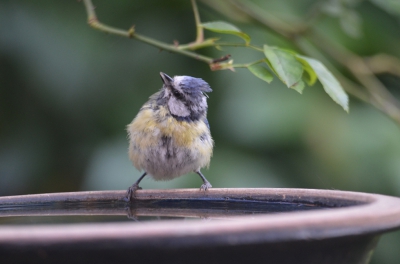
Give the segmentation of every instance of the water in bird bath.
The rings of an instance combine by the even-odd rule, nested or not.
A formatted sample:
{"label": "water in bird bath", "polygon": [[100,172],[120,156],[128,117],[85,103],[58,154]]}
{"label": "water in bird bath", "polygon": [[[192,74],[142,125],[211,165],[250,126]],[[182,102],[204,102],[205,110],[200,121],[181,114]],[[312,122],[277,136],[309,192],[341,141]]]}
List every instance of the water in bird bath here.
{"label": "water in bird bath", "polygon": [[61,201],[53,200],[49,199],[44,201],[7,202],[0,205],[0,225],[24,225],[47,224],[120,222],[126,221],[137,222],[167,220],[175,220],[179,219],[183,221],[196,220],[228,220],[238,216],[249,215],[274,214],[286,212],[327,209],[333,206],[318,203],[302,202],[273,201],[263,200],[221,198],[217,199],[213,198],[203,198],[171,199],[156,199],[138,200],[128,203],[122,199],[114,200],[97,199],[75,200],[73,199]]}

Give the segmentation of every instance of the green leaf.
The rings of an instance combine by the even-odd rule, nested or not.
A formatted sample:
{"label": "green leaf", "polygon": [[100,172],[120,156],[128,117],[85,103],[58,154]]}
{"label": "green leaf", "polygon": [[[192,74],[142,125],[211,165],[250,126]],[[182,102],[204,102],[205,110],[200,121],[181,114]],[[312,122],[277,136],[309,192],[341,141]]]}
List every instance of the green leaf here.
{"label": "green leaf", "polygon": [[273,79],[273,75],[264,67],[258,64],[255,64],[248,67],[248,70],[257,77],[264,81],[268,83],[271,83]]}
{"label": "green leaf", "polygon": [[314,85],[317,79],[317,76],[315,72],[308,62],[302,58],[301,57],[300,55],[296,55],[296,59],[303,65],[304,72],[302,77],[307,83],[310,86]]}
{"label": "green leaf", "polygon": [[298,55],[298,57],[306,61],[315,72],[323,87],[327,94],[347,112],[349,111],[349,101],[348,96],[339,82],[329,70],[318,60],[303,56]]}
{"label": "green leaf", "polygon": [[251,39],[250,36],[243,32],[235,26],[226,22],[220,21],[214,21],[216,22],[212,22],[202,23],[202,27],[208,30],[219,33],[226,34],[230,34],[238,36],[244,40],[245,40],[246,44],[249,44]]}
{"label": "green leaf", "polygon": [[293,86],[298,83],[302,76],[303,72],[303,67],[302,65],[291,52],[286,51],[275,47],[270,47],[264,44],[264,53],[267,59],[268,59],[267,63],[276,74],[289,88],[293,88]]}
{"label": "green leaf", "polygon": [[305,87],[305,86],[304,82],[301,80],[299,80],[296,84],[292,85],[292,87],[291,88],[300,93],[301,95],[303,91]]}

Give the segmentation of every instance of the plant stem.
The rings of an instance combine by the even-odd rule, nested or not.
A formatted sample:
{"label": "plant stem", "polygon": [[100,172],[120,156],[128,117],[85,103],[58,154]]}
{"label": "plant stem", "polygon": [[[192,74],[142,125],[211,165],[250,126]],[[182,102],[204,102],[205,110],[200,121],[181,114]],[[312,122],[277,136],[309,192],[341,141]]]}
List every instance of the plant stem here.
{"label": "plant stem", "polygon": [[[288,25],[271,14],[255,5],[249,2],[244,3],[235,0],[231,0],[232,5],[236,6],[243,12],[271,30],[293,43],[306,54],[309,54],[309,50],[305,49],[301,44],[302,36],[307,34],[307,38],[320,50],[324,52],[334,60],[344,67],[357,79],[360,84],[364,86],[364,89],[359,89],[358,85],[348,85],[353,83],[341,74],[341,81],[346,80],[344,86],[349,93],[361,100],[366,100],[373,105],[389,116],[400,125],[400,104],[374,74],[367,62],[363,58],[341,46],[314,30],[311,31],[310,25],[301,24],[295,28],[286,26]],[[334,75],[339,75],[337,70]]]}
{"label": "plant stem", "polygon": [[320,33],[314,31],[310,36],[316,45],[333,59],[347,68],[352,75],[360,82],[371,95],[371,100],[373,100],[375,104],[373,105],[379,105],[379,109],[388,115],[398,123],[400,124],[400,104],[397,100],[386,88],[370,69],[363,58],[341,46],[337,45],[334,42],[330,41]]}
{"label": "plant stem", "polygon": [[102,23],[98,20],[91,0],[83,0],[84,4],[86,8],[88,19],[88,24],[92,27],[96,29],[104,32],[129,38],[133,38],[158,48],[160,49],[187,56],[206,63],[209,64],[213,63],[213,58],[208,57],[189,51],[180,49],[176,46],[164,43],[159,41],[136,33],[133,27],[128,30],[123,30],[108,26]]}
{"label": "plant stem", "polygon": [[260,47],[254,45],[250,45],[245,43],[239,43],[223,42],[216,42],[215,41],[214,46],[224,46],[241,47],[248,47],[254,50],[256,50],[262,52],[263,52],[263,49]]}
{"label": "plant stem", "polygon": [[268,27],[272,29],[276,33],[288,39],[292,39],[296,33],[302,31],[302,26],[291,25],[275,17],[272,13],[262,9],[255,4],[249,1],[244,1],[246,2],[241,1],[231,0],[230,2],[239,10],[240,10],[255,20]]}
{"label": "plant stem", "polygon": [[248,68],[249,66],[253,66],[252,65],[261,63],[265,61],[265,59],[261,59],[253,62],[242,64],[233,64],[232,67],[235,68]]}
{"label": "plant stem", "polygon": [[[213,70],[220,69],[225,69],[224,67],[220,68],[213,58],[208,57],[189,51],[207,47],[218,46],[248,47],[258,51],[262,51],[262,48],[242,43],[228,43],[226,42],[216,43],[217,38],[213,38],[205,40],[198,10],[197,5],[195,0],[191,0],[196,24],[197,34],[196,41],[192,43],[184,45],[170,45],[142,35],[135,32],[134,26],[127,30],[123,30],[106,25],[100,22],[97,17],[95,12],[95,8],[93,5],[91,0],[83,0],[86,8],[88,19],[88,24],[92,27],[96,29],[107,33],[121,36],[135,39],[158,48],[164,50],[183,55],[207,63]],[[248,64],[239,64],[231,65],[230,68],[239,67],[247,67],[253,63]]]}
{"label": "plant stem", "polygon": [[208,57],[192,52],[186,50],[182,50],[178,48],[175,46],[163,43],[148,37],[146,37],[136,33],[132,35],[132,38],[134,38],[138,40],[153,46],[160,48],[160,49],[183,55],[187,56],[206,63],[209,64],[213,62],[213,58]]}
{"label": "plant stem", "polygon": [[196,29],[196,38],[195,43],[202,43],[204,40],[204,32],[203,28],[201,24],[200,17],[197,6],[196,1],[197,0],[191,0],[192,8],[193,6],[193,11],[195,19]]}

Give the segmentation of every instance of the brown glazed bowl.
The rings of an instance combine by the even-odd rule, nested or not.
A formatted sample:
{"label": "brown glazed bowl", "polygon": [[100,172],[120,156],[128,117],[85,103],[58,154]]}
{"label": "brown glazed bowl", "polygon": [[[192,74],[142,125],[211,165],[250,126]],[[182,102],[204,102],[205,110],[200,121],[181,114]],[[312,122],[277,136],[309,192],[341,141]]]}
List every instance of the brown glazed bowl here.
{"label": "brown glazed bowl", "polygon": [[[135,199],[129,204],[124,199],[125,191],[108,191],[44,194],[19,196],[0,197],[0,220],[12,217],[20,219],[28,216],[127,215],[122,217],[126,221],[49,224],[26,224],[0,223],[0,258],[2,263],[183,263],[294,263],[321,264],[368,263],[381,234],[400,228],[400,198],[373,194],[327,190],[295,189],[263,189],[212,189],[205,192],[194,189],[164,190],[138,190]],[[151,216],[155,216],[165,220],[141,221]]]}

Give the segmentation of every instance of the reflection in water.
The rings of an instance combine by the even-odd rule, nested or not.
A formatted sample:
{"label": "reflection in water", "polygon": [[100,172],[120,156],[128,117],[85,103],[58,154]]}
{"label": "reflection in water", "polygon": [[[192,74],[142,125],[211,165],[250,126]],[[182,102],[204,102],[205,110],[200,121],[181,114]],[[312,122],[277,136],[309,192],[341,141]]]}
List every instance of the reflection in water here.
{"label": "reflection in water", "polygon": [[190,221],[197,220],[234,220],[236,216],[281,213],[286,212],[325,209],[330,207],[319,204],[286,202],[278,201],[269,201],[234,199],[151,199],[147,200],[139,200],[129,206],[124,200],[104,201],[100,200],[82,201],[61,201],[41,203],[15,204],[0,204],[0,225],[14,225],[80,223],[109,222],[136,221],[141,222],[145,221],[176,220]]}

